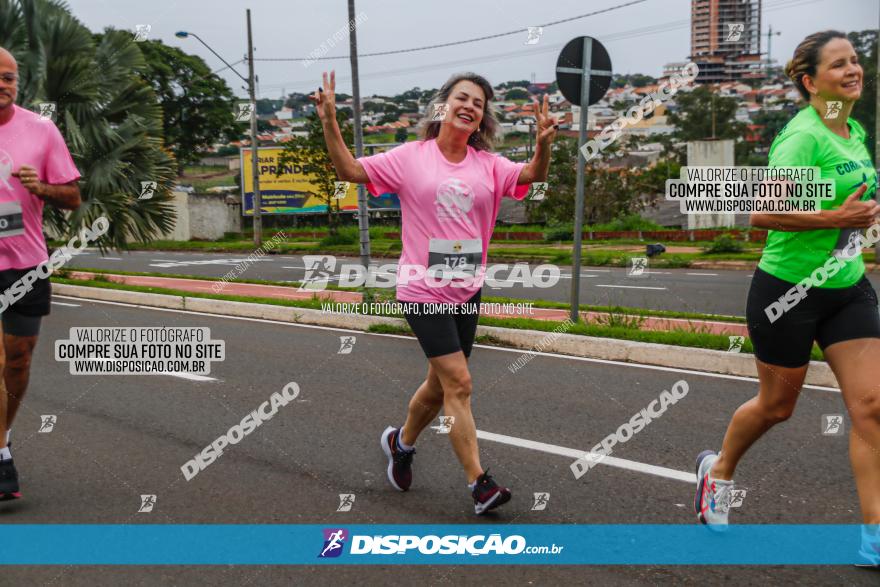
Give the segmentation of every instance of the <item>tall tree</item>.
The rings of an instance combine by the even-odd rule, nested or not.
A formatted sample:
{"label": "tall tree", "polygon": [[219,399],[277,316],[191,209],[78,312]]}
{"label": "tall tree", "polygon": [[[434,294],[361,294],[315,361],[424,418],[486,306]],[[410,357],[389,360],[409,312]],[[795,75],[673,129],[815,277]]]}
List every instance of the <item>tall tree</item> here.
{"label": "tall tree", "polygon": [[147,68],[142,73],[143,79],[152,86],[158,97],[163,109],[163,128],[166,144],[173,152],[177,161],[179,174],[186,165],[197,163],[205,149],[216,143],[241,138],[243,127],[235,122],[234,112],[235,96],[222,78],[214,74],[200,57],[188,54],[177,48],[168,46],[159,41],[143,41],[139,46],[146,60]]}
{"label": "tall tree", "polygon": [[[675,98],[677,109],[669,113],[668,120],[675,128],[673,135],[675,140],[684,143],[697,140],[705,140],[710,138],[735,140],[735,156],[737,163],[745,160],[752,147],[741,140],[746,130],[746,125],[734,119],[739,104],[735,98],[719,96],[708,86],[699,86],[689,92],[679,92]],[[683,163],[684,153],[679,152],[680,159]]]}
{"label": "tall tree", "polygon": [[854,107],[851,116],[861,123],[867,133],[866,142],[873,161],[875,148],[876,118],[876,106],[879,99],[877,87],[880,73],[877,71],[878,29],[849,33],[848,36],[857,53],[864,72],[863,79],[863,89],[861,97]]}
{"label": "tall tree", "polygon": [[[307,119],[306,130],[308,136],[296,136],[287,142],[278,163],[279,168],[291,165],[300,165],[307,168],[313,177],[314,193],[327,207],[328,232],[334,236],[338,230],[339,200],[333,199],[335,183],[338,179],[327,149],[322,126],[317,114],[311,114]],[[354,141],[352,125],[347,121],[351,115],[348,110],[337,110],[336,115],[345,143],[351,145]]]}
{"label": "tall tree", "polygon": [[[57,122],[83,178],[80,184],[84,204],[73,213],[63,213],[53,207],[46,206],[46,220],[56,232],[72,234],[102,215],[110,220],[110,230],[99,244],[124,249],[128,240],[148,241],[172,229],[176,213],[169,202],[174,176],[174,160],[164,147],[162,135],[162,111],[154,92],[141,76],[148,67],[131,31],[107,30],[103,35],[94,35],[70,14],[65,4],[51,0],[0,0],[0,45],[8,49],[19,61],[19,103],[28,108],[40,102],[56,102]],[[153,198],[139,200],[143,181],[156,181]]]}

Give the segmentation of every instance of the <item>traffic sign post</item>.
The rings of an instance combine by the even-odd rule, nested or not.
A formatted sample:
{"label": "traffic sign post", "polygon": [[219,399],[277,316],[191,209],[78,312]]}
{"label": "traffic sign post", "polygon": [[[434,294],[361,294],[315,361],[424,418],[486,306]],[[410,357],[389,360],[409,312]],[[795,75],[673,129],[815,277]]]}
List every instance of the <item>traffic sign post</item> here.
{"label": "traffic sign post", "polygon": [[611,82],[612,71],[610,58],[607,51],[600,42],[588,35],[570,40],[562,50],[557,60],[556,74],[557,84],[561,92],[570,103],[580,105],[577,176],[573,258],[572,263],[571,308],[570,316],[572,321],[579,322],[579,303],[581,255],[584,206],[585,158],[581,148],[586,142],[587,136],[586,129],[588,106],[597,102],[605,95]]}

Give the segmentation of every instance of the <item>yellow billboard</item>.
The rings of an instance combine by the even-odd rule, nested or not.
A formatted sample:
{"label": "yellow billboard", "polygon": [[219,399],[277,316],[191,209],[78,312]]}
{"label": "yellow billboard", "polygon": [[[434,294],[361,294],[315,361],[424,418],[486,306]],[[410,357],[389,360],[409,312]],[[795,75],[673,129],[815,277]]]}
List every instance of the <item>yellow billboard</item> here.
{"label": "yellow billboard", "polygon": [[[306,166],[289,164],[283,166],[281,175],[277,175],[280,159],[284,149],[280,147],[259,147],[258,152],[259,178],[262,214],[291,214],[327,212],[326,200],[318,195],[318,187],[313,182],[313,177]],[[243,216],[253,216],[253,173],[251,148],[242,148],[241,153],[241,161],[243,204]],[[352,182],[344,198],[339,200],[339,210],[344,211],[357,211],[357,185]]]}

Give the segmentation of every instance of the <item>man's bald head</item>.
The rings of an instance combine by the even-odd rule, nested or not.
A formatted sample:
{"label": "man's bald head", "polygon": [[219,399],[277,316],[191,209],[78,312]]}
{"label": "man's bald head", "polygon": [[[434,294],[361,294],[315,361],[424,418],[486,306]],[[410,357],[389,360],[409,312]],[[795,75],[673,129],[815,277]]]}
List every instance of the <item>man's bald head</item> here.
{"label": "man's bald head", "polygon": [[12,70],[17,72],[17,62],[13,55],[5,48],[0,47],[0,72],[4,71],[11,68]]}
{"label": "man's bald head", "polygon": [[18,69],[17,63],[14,57],[9,51],[4,48],[0,47],[0,111],[10,108],[15,102],[17,97]]}

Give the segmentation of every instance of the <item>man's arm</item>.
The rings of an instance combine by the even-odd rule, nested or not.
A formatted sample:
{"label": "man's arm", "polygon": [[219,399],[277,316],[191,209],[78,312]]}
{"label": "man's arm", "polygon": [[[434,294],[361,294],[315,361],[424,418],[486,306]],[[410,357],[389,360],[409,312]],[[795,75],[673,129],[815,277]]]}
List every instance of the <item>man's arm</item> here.
{"label": "man's arm", "polygon": [[75,210],[81,205],[81,194],[76,181],[58,185],[47,184],[40,181],[37,171],[33,167],[23,164],[18,171],[11,174],[19,179],[23,186],[31,193],[51,205],[63,209]]}

